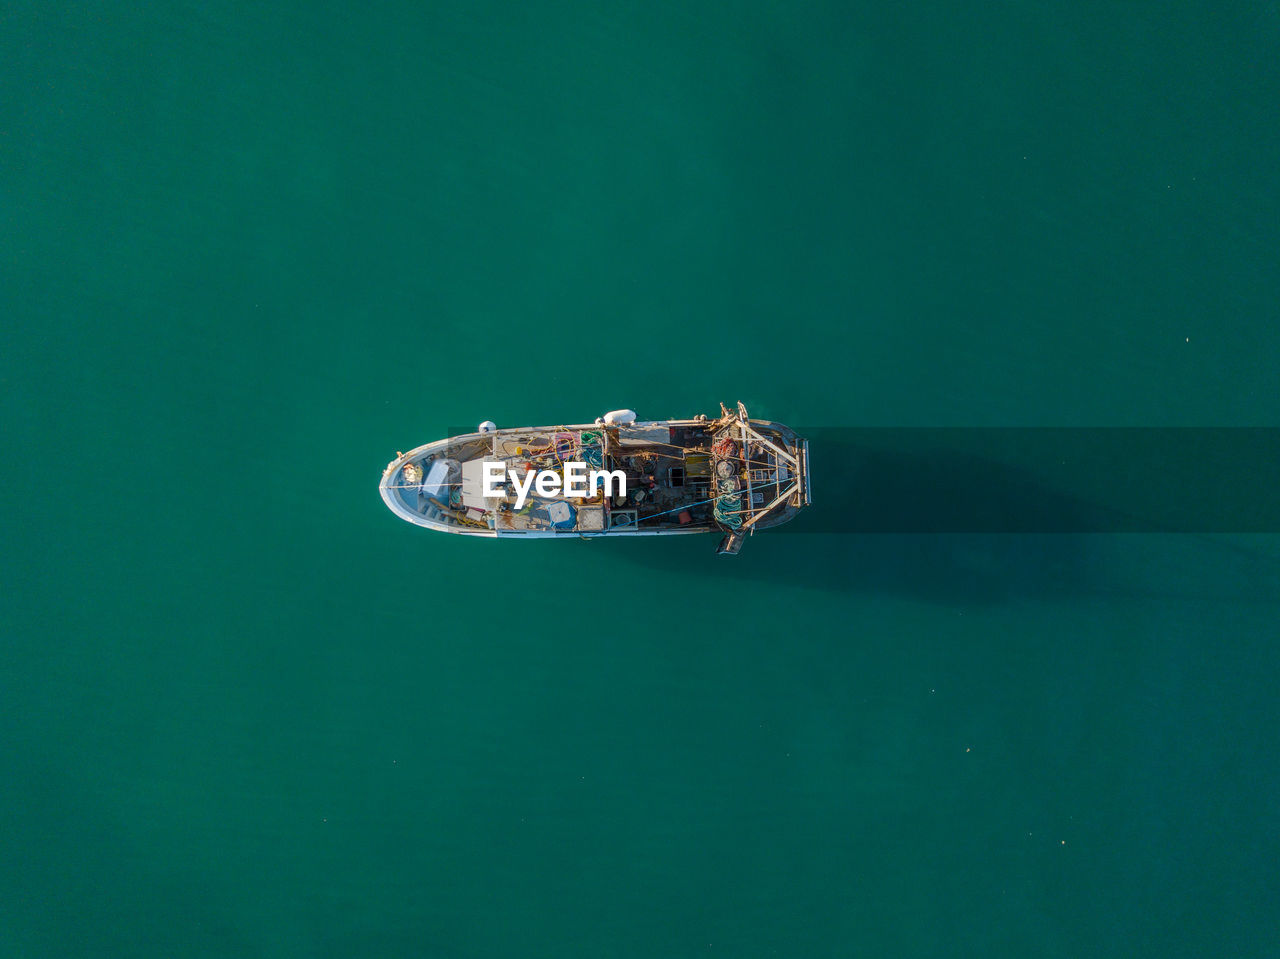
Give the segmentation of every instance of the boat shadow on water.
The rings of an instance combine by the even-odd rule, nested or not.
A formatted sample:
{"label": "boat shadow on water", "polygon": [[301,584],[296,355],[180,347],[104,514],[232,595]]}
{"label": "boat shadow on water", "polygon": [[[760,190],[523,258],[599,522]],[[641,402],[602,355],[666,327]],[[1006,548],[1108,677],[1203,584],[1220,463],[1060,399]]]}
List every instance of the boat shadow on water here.
{"label": "boat shadow on water", "polygon": [[[1097,534],[1171,532],[1168,528],[1143,517],[1127,494],[1109,502],[1090,487],[1088,497],[1048,486],[1036,471],[956,449],[887,449],[831,438],[813,445],[813,505],[787,525],[752,536],[738,557],[715,557],[712,536],[616,544],[615,554],[637,564],[721,582],[783,585],[835,592],[896,594],[948,605],[992,604],[1022,600],[1071,600],[1100,594],[1277,602],[1274,576],[1280,564],[1276,556],[1205,534],[1174,530],[1179,547],[1171,553],[1167,537],[1116,537]],[[1220,578],[1224,565],[1237,567],[1231,579]],[[1220,574],[1202,579],[1199,567]]]}

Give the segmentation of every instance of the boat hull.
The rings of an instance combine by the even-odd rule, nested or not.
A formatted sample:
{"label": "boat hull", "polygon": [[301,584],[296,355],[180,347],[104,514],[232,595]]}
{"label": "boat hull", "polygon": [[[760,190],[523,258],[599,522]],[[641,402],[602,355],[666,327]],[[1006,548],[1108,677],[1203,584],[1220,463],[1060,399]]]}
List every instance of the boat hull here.
{"label": "boat hull", "polygon": [[[478,431],[437,440],[400,454],[385,467],[378,489],[385,504],[398,518],[423,528],[465,536],[495,539],[617,538],[708,533],[746,525],[739,536],[788,521],[808,500],[807,443],[783,426],[765,421],[710,421],[703,417],[609,426],[597,424]],[[515,470],[560,466],[584,454],[592,466],[617,467],[645,487],[630,499],[598,495],[590,499],[529,496],[482,497],[476,479],[480,463],[498,460]],[[746,508],[722,513],[715,466],[728,473],[711,452],[714,436],[735,436],[742,429],[740,482],[732,503]],[[783,493],[783,476],[792,495],[788,504],[781,494],[765,509],[766,495]],[[760,475],[773,484],[761,486]]]}

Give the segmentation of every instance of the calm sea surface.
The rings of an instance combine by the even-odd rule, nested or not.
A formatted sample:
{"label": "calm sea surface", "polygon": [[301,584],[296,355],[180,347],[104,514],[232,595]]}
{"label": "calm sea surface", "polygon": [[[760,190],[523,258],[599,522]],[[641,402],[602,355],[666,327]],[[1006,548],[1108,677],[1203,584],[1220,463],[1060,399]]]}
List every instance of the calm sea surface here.
{"label": "calm sea surface", "polygon": [[[648,418],[715,412],[721,399],[796,426],[1277,426],[1280,16],[1274,3],[729,4],[12,3],[0,13],[0,414],[5,442],[0,607],[0,955],[20,957],[510,957],[1179,956],[1274,957],[1280,937],[1279,535],[756,536],[736,560],[713,556],[715,539],[503,544],[432,534],[393,518],[375,488],[388,459],[462,425],[579,422],[621,406]],[[813,450],[824,493],[813,518],[859,510],[859,485]]]}

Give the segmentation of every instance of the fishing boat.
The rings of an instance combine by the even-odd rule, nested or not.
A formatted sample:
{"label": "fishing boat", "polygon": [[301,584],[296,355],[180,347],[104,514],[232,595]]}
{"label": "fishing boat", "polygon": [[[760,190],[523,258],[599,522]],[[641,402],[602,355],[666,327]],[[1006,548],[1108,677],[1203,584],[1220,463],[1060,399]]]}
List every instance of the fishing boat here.
{"label": "fishing boat", "polygon": [[811,502],[807,441],[783,424],[750,418],[741,402],[731,411],[721,403],[721,416],[641,422],[631,410],[613,411],[589,424],[501,429],[487,420],[475,432],[449,437],[400,454],[386,466],[379,486],[387,508],[402,519],[425,528],[464,535],[508,539],[624,537],[722,532],[718,553],[737,554],[749,534],[787,522]]}

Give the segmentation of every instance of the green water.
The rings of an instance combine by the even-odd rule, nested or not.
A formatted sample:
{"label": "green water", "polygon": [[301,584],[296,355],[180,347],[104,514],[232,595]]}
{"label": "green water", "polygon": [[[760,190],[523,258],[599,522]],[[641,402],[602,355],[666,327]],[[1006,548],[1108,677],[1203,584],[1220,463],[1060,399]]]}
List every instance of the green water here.
{"label": "green water", "polygon": [[[715,411],[721,399],[794,425],[1276,425],[1279,16],[1273,4],[958,4],[72,4],[17,2],[0,14],[0,391],[5,449],[0,612],[0,954],[7,956],[655,957],[674,956],[1275,956],[1280,927],[1277,705],[1280,538],[1262,535],[953,537],[762,535],[734,559],[713,556],[714,539],[504,544],[431,534],[393,518],[375,488],[393,454],[489,417],[506,426],[581,421],[625,405],[650,418]],[[815,509],[858,509],[854,483]]]}

